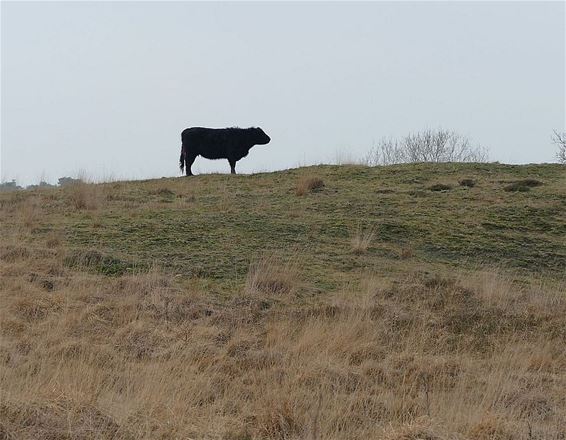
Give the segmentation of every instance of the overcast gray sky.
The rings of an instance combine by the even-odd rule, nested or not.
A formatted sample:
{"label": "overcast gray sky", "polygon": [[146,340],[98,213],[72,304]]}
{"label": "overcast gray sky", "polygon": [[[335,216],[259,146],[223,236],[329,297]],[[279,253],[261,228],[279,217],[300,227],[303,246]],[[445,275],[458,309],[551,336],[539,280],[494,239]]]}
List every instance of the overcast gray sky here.
{"label": "overcast gray sky", "polygon": [[[553,162],[556,149],[549,140],[554,128],[564,129],[565,105],[565,8],[563,2],[477,2],[269,3],[46,2],[42,3],[1,2],[1,179],[28,184],[83,172],[95,178],[140,178],[178,175],[181,130],[190,126],[261,126],[273,139],[268,146],[257,146],[236,166],[240,172],[263,171],[364,156],[378,139],[441,126],[462,133],[490,150],[490,159],[508,163]],[[194,172],[229,171],[228,162],[197,159]]]}

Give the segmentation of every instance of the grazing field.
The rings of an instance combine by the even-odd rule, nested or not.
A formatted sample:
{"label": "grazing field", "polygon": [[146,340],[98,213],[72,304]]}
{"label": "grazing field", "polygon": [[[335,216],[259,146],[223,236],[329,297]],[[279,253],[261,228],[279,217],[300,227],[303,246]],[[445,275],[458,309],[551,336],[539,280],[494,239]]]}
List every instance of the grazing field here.
{"label": "grazing field", "polygon": [[555,165],[421,164],[383,167],[320,166],[246,176],[215,175],[101,184],[76,184],[63,188],[0,193],[0,439],[314,439],[463,440],[566,439],[566,167]]}

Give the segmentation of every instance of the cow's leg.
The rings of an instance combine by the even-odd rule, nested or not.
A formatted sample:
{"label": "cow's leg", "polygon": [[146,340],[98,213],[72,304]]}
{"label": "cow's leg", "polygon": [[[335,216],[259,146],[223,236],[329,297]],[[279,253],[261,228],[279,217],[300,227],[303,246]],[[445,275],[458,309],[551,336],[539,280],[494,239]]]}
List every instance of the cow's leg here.
{"label": "cow's leg", "polygon": [[193,164],[195,160],[197,155],[187,152],[186,156],[185,157],[185,162],[186,176],[191,176],[193,175],[191,170],[192,164]]}
{"label": "cow's leg", "polygon": [[236,174],[235,168],[236,162],[236,160],[230,159],[228,159],[228,160],[230,164],[231,170],[231,174]]}

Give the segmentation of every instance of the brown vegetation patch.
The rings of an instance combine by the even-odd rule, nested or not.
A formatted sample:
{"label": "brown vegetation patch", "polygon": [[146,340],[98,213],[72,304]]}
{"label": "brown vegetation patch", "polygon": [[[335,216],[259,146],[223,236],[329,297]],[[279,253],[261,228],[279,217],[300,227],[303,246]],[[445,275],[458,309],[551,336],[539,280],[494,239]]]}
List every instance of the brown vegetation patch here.
{"label": "brown vegetation patch", "polygon": [[476,181],[474,179],[470,179],[468,178],[466,179],[462,179],[459,181],[459,185],[462,186],[470,188],[474,187],[476,185]]}
{"label": "brown vegetation patch", "polygon": [[30,258],[32,255],[31,251],[28,248],[19,246],[7,246],[0,249],[0,260],[10,263],[12,263]]}
{"label": "brown vegetation patch", "polygon": [[297,184],[295,192],[297,196],[303,196],[307,194],[323,188],[325,186],[324,182],[321,178],[308,176],[300,178]]}
{"label": "brown vegetation patch", "polygon": [[536,179],[522,179],[524,180],[519,180],[512,183],[504,187],[504,190],[508,192],[523,192],[530,191],[531,188],[537,187],[543,185],[543,182]]}
{"label": "brown vegetation patch", "polygon": [[64,186],[64,188],[68,198],[74,208],[78,210],[93,210],[97,209],[102,205],[103,197],[101,186],[96,184],[86,183],[82,181],[78,181]]}
{"label": "brown vegetation patch", "polygon": [[291,260],[284,262],[278,257],[274,255],[266,255],[251,264],[246,281],[246,292],[249,294],[272,294],[276,295],[289,294],[296,291],[300,284],[297,274],[297,263]]}
{"label": "brown vegetation patch", "polygon": [[43,296],[32,295],[17,299],[13,306],[13,310],[16,316],[28,322],[42,320],[46,318],[50,312],[59,310],[60,307],[57,302],[50,298]]}
{"label": "brown vegetation patch", "polygon": [[358,226],[350,240],[353,253],[358,255],[366,253],[370,246],[375,236],[375,229],[373,228],[363,229],[362,227]]}
{"label": "brown vegetation patch", "polygon": [[171,198],[175,197],[175,192],[170,189],[166,187],[161,187],[157,189],[150,193],[155,194],[164,198]]}
{"label": "brown vegetation patch", "polygon": [[[73,289],[68,290],[65,314],[50,314],[52,304],[41,301],[45,295],[32,295],[38,307],[11,297],[18,321],[3,327],[3,332],[19,339],[2,350],[0,376],[10,410],[4,412],[2,422],[8,437],[23,433],[30,438],[58,438],[61,434],[61,413],[69,420],[72,435],[101,438],[236,438],[265,439],[308,438],[461,439],[516,438],[530,422],[534,436],[559,435],[558,421],[566,414],[560,391],[566,382],[561,372],[566,362],[563,351],[555,349],[551,339],[544,346],[537,335],[560,335],[546,330],[565,323],[566,300],[555,293],[513,283],[496,274],[472,275],[417,272],[392,282],[375,278],[335,296],[306,301],[287,295],[283,302],[279,292],[260,290],[263,284],[251,282],[264,273],[278,273],[287,264],[269,255],[251,267],[247,286],[256,288],[220,302],[185,291],[157,270],[114,278],[89,275],[108,284],[103,287],[81,284],[92,293],[79,303]],[[28,412],[30,401],[36,408],[57,407],[57,412]],[[539,370],[553,372],[540,381]],[[494,419],[484,416],[491,411],[498,416]],[[191,422],[183,416],[190,412]]]}
{"label": "brown vegetation patch", "polygon": [[452,189],[451,185],[444,184],[440,183],[436,183],[438,184],[434,184],[429,187],[429,190],[434,192],[447,191],[451,190]]}

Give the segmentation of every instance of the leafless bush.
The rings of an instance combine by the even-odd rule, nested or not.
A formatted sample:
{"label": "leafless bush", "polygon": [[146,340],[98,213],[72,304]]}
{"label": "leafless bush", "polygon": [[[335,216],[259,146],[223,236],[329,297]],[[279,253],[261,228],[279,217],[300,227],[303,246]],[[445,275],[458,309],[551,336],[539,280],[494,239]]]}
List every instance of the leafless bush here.
{"label": "leafless bush", "polygon": [[552,142],[558,146],[558,151],[556,154],[557,160],[558,158],[559,163],[566,164],[566,132],[561,133],[554,129],[554,134],[552,137]]}
{"label": "leafless bush", "polygon": [[431,129],[408,135],[400,139],[383,139],[375,145],[373,149],[366,158],[368,165],[386,165],[402,163],[435,162],[487,162],[488,158],[487,149],[478,146],[474,146],[468,138],[452,131],[442,129],[432,130]]}

